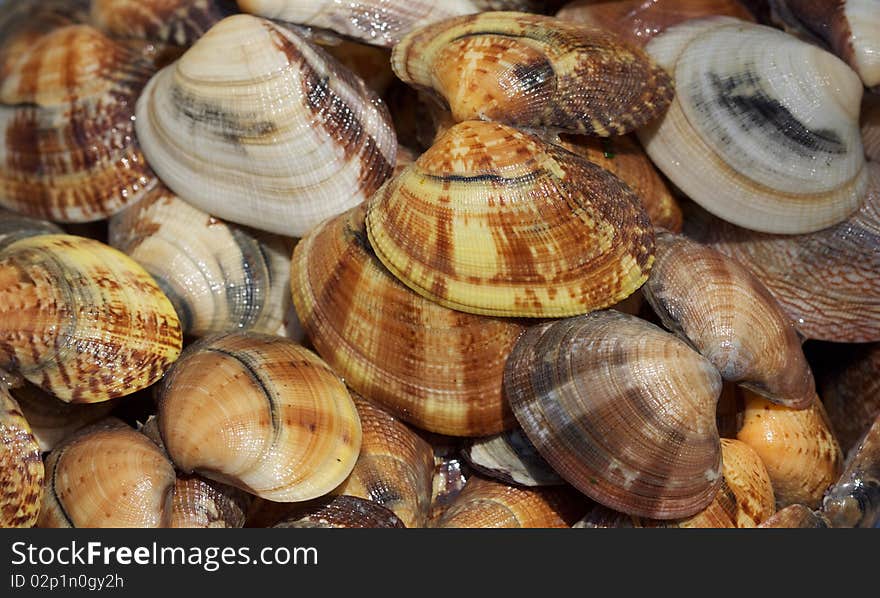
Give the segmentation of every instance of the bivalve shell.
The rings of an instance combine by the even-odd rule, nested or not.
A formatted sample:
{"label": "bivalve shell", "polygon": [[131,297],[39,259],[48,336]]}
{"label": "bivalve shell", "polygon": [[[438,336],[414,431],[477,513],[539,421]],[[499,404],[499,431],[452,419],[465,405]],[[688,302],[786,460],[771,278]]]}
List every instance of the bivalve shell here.
{"label": "bivalve shell", "polygon": [[4,383],[0,382],[0,528],[14,528],[31,527],[36,523],[39,513],[42,490],[45,473],[40,447],[15,399],[10,395]]}
{"label": "bivalve shell", "polygon": [[113,37],[122,38],[135,38],[184,46],[191,45],[213,25],[233,12],[229,3],[222,0],[90,0],[90,17],[91,23]]}

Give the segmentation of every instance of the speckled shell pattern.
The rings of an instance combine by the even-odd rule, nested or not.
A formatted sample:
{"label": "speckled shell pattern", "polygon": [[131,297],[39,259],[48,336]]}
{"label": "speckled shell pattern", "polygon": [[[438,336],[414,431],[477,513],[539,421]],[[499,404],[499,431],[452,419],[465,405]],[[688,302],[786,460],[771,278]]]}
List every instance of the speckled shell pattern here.
{"label": "speckled shell pattern", "polygon": [[397,142],[386,105],[360,79],[307,39],[267,20],[247,15],[234,15],[217,23],[178,60],[152,78],[137,102],[137,135],[151,164],[164,183],[185,201],[217,217],[281,235],[300,237],[321,221],[354,206],[370,196],[392,172]]}
{"label": "speckled shell pattern", "polygon": [[759,280],[740,264],[717,251],[681,236],[659,231],[656,236],[656,257],[650,278],[643,288],[644,295],[666,327],[694,345],[719,371],[725,380],[737,382],[780,404],[795,408],[806,408],[811,404],[816,393],[813,375],[804,355],[794,324]]}
{"label": "speckled shell pattern", "polygon": [[36,523],[40,507],[45,471],[39,444],[33,434],[30,427],[17,402],[10,394],[4,383],[0,382],[0,528],[24,528],[31,527]]}
{"label": "speckled shell pattern", "polygon": [[0,320],[4,324],[0,332],[0,367],[14,370],[44,390],[67,402],[98,402],[133,393],[152,384],[162,376],[181,351],[182,337],[179,321],[170,302],[146,271],[122,253],[97,241],[69,235],[42,235],[19,240],[0,251]]}
{"label": "speckled shell pattern", "polygon": [[369,500],[357,497],[343,495],[321,498],[293,507],[292,511],[282,520],[274,525],[275,528],[330,528],[343,529],[352,528],[356,529],[371,528],[405,528],[404,523],[390,510]]}
{"label": "speckled shell pattern", "polygon": [[295,246],[291,268],[292,296],[302,325],[316,350],[354,390],[384,407],[403,420],[430,431],[459,436],[480,436],[495,433],[513,425],[513,417],[501,392],[504,362],[524,327],[515,321],[484,317],[452,310],[421,297],[397,280],[379,261],[367,240],[364,205],[320,225]]}
{"label": "speckled shell pattern", "polygon": [[520,428],[515,428],[501,434],[476,440],[462,449],[461,454],[475,470],[484,476],[493,478],[508,484],[529,487],[563,485],[564,481],[541,456]]}
{"label": "speckled shell pattern", "polygon": [[880,520],[880,414],[870,426],[846,464],[846,468],[838,481],[832,486],[823,499],[823,512],[835,527],[857,527],[874,528]]}
{"label": "speckled shell pattern", "polygon": [[493,120],[517,127],[545,128],[604,136],[625,134],[656,118],[667,108],[674,94],[670,77],[640,49],[624,43],[615,35],[549,17],[512,12],[491,12],[449,19],[420,29],[406,36],[392,51],[392,65],[395,72],[404,82],[436,92],[446,100],[456,121],[475,119]]}
{"label": "speckled shell pattern", "polygon": [[629,296],[646,280],[653,258],[653,230],[641,201],[620,179],[575,154],[506,125],[470,120],[453,126],[409,167],[383,186],[368,203],[367,228],[370,242],[379,259],[398,278],[421,295],[454,309],[486,315],[522,317],[556,317],[574,315],[609,306]]}
{"label": "speckled shell pattern", "polygon": [[505,373],[505,393],[522,428],[539,452],[563,478],[587,496],[612,509],[643,517],[669,519],[693,516],[711,503],[722,481],[720,441],[715,421],[716,404],[721,392],[721,378],[714,366],[679,339],[648,322],[611,310],[534,326],[521,337],[508,360]]}
{"label": "speckled shell pattern", "polygon": [[189,46],[216,23],[232,13],[233,2],[220,0],[92,0],[90,4],[90,22],[113,37],[142,39],[182,46]]}
{"label": "speckled shell pattern", "polygon": [[215,528],[240,528],[244,526],[248,507],[252,499],[250,495],[239,489],[194,475],[180,475],[175,482],[172,493],[171,512],[167,527],[200,529]]}
{"label": "speckled shell pattern", "polygon": [[105,218],[141,197],[157,180],[145,162],[135,138],[133,117],[136,98],[153,72],[149,63],[138,53],[106,37],[88,25],[71,25],[55,29],[39,38],[26,49],[3,61],[0,76],[0,137],[6,141],[0,145],[0,205],[23,214],[63,222],[85,222]]}

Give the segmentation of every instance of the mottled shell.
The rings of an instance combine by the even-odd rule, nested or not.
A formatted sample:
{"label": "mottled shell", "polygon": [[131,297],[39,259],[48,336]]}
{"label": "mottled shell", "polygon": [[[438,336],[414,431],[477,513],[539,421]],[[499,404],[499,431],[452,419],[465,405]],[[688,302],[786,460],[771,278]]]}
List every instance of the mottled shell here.
{"label": "mottled shell", "polygon": [[133,112],[135,100],[152,73],[150,66],[135,52],[117,43],[87,25],[72,25],[55,29],[39,38],[29,47],[8,61],[0,83],[0,163],[0,205],[27,215],[65,222],[93,221],[107,217],[138,198],[156,182],[141,153],[134,136]]}
{"label": "mottled shell", "polygon": [[68,235],[42,235],[21,240],[0,250],[0,319],[4,324],[0,331],[0,368],[13,369],[44,390],[67,402],[98,402],[133,393],[150,385],[160,378],[180,353],[182,342],[180,324],[171,304],[147,272],[127,256],[97,241]]}
{"label": "mottled shell", "polygon": [[182,475],[176,480],[173,488],[170,519],[167,527],[176,528],[240,528],[244,526],[248,506],[252,497],[239,489],[194,475]]}
{"label": "mottled shell", "polygon": [[318,223],[357,204],[371,195],[391,173],[397,143],[386,106],[363,82],[319,48],[293,32],[268,21],[247,15],[232,15],[210,29],[179,59],[152,78],[137,103],[137,134],[151,165],[165,183],[186,202],[219,218],[288,236],[302,236]]}
{"label": "mottled shell", "polygon": [[430,514],[434,456],[430,445],[394,417],[369,401],[353,393],[363,433],[363,438],[359,457],[351,474],[335,493],[367,499],[392,511],[409,528],[424,527]]}
{"label": "mottled shell", "polygon": [[493,434],[513,425],[513,417],[501,393],[504,363],[523,327],[514,322],[457,312],[432,302],[410,290],[391,275],[373,253],[366,236],[363,207],[358,207],[319,226],[298,244],[293,254],[291,280],[293,300],[302,324],[318,353],[358,392],[375,401],[405,421],[434,432],[462,436]]}
{"label": "mottled shell", "polygon": [[661,519],[689,517],[708,507],[722,482],[720,443],[715,421],[715,409],[722,385],[720,376],[712,364],[674,336],[641,319],[609,310],[532,327],[520,338],[506,365],[504,389],[522,429],[548,463],[574,487],[603,505],[628,514]]}
{"label": "mottled shell", "polygon": [[47,474],[43,494],[43,500],[38,523],[38,527],[116,528],[120,527],[143,528],[166,527],[170,513],[170,505],[175,479],[174,468],[160,449],[146,437],[121,423],[82,431],[52,451],[46,459]]}
{"label": "mottled shell", "polygon": [[822,512],[830,521],[834,527],[855,527],[874,528],[880,521],[880,415],[878,415],[849,458],[844,471],[840,478],[829,490],[823,500]]}
{"label": "mottled shell", "polygon": [[810,529],[817,529],[830,527],[829,523],[824,516],[803,505],[797,504],[793,504],[779,511],[759,526],[761,528]]}
{"label": "mottled shell", "polygon": [[195,41],[217,22],[232,13],[231,3],[220,0],[91,0],[90,17],[92,24],[115,38],[137,38],[183,46],[191,45]]}
{"label": "mottled shell", "polygon": [[725,380],[737,382],[777,403],[795,408],[805,408],[811,404],[816,393],[812,372],[803,353],[794,324],[759,280],[740,264],[714,249],[666,232],[658,232],[656,236],[656,257],[650,278],[643,288],[644,295],[666,327],[694,345],[719,371]]}
{"label": "mottled shell", "polygon": [[782,507],[797,503],[813,508],[818,507],[826,490],[840,475],[842,468],[842,454],[818,397],[810,408],[797,410],[776,404],[745,390],[745,409],[743,425],[736,437],[752,447],[760,456],[766,467],[773,485],[777,506]]}
{"label": "mottled shell", "polygon": [[837,438],[845,455],[855,446],[880,413],[880,342],[864,345],[848,345],[843,348],[842,355],[822,359],[823,368],[817,375],[822,400]]}
{"label": "mottled shell", "polygon": [[33,527],[38,518],[45,472],[39,445],[17,402],[9,393],[4,383],[0,383],[0,528],[22,528]]}
{"label": "mottled shell", "polygon": [[312,499],[328,493],[345,480],[355,465],[361,444],[361,428],[356,409],[345,386],[323,361],[310,351],[284,338],[254,333],[231,333],[207,337],[189,346],[163,380],[157,392],[159,427],[166,449],[177,467],[187,473],[195,472],[207,478],[235,486],[260,497],[279,502],[294,502]]}
{"label": "mottled shell", "polygon": [[24,238],[46,234],[63,234],[64,232],[60,227],[48,221],[26,217],[9,211],[0,209],[0,250],[13,243]]}
{"label": "mottled shell", "polygon": [[868,178],[858,125],[858,116],[863,87],[854,72],[834,55],[777,30],[725,17],[691,21],[671,28],[648,43],[646,50],[675,79],[676,97],[665,116],[637,132],[654,164],[689,197],[714,214],[737,225],[763,232],[793,234],[812,232],[843,221],[859,207],[866,194]]}
{"label": "mottled shell", "polygon": [[292,241],[276,235],[251,230],[219,220],[181,200],[164,186],[159,185],[140,201],[112,218],[109,227],[109,242],[141,264],[154,278],[173,304],[186,334],[198,337],[214,332],[245,330],[279,334],[283,332],[285,315],[290,307],[289,292],[290,257],[293,247]]}
{"label": "mottled shell", "polygon": [[406,528],[404,524],[392,511],[369,500],[357,497],[341,496],[326,497],[295,506],[287,516],[272,527],[279,528]]}
{"label": "mottled shell", "polygon": [[673,95],[673,86],[668,75],[640,49],[625,43],[612,34],[548,17],[512,12],[492,12],[449,19],[420,29],[406,36],[392,51],[392,65],[396,74],[406,83],[434,91],[446,100],[457,122],[474,119],[492,120],[519,127],[545,128],[604,136],[625,134],[658,117],[668,107]]}
{"label": "mottled shell", "polygon": [[507,126],[471,120],[452,127],[412,165],[381,188],[368,204],[367,227],[370,243],[383,264],[397,277],[421,295],[457,310],[496,316],[557,317],[582,313],[612,305],[630,295],[645,281],[653,259],[653,231],[641,201],[623,182],[605,170],[568,151]]}
{"label": "mottled shell", "polygon": [[583,513],[588,502],[566,488],[522,488],[508,485],[472,475],[465,486],[432,527],[443,528],[569,528]]}
{"label": "mottled shell", "polygon": [[476,440],[462,450],[462,454],[473,468],[485,476],[497,479],[505,483],[529,487],[563,485],[564,481],[544,460],[519,427],[501,434]]}
{"label": "mottled shell", "polygon": [[4,3],[3,10],[0,14],[0,82],[9,75],[9,71],[22,54],[26,53],[41,37],[55,29],[66,26],[85,22],[88,18],[90,0],[17,0],[11,3]]}

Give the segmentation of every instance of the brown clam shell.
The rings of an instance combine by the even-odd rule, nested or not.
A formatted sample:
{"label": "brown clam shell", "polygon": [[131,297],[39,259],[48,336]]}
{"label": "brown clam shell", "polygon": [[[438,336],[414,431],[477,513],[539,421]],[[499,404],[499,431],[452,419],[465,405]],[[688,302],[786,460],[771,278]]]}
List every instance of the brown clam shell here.
{"label": "brown clam shell", "polygon": [[40,447],[15,399],[10,395],[4,383],[0,382],[0,528],[16,528],[31,527],[37,522],[45,473]]}
{"label": "brown clam shell", "polygon": [[880,415],[878,415],[849,458],[844,471],[840,478],[829,490],[823,500],[822,511],[834,527],[862,527],[869,528],[876,527],[880,519]]}
{"label": "brown clam shell", "polygon": [[135,38],[184,46],[190,45],[210,28],[214,24],[234,12],[234,5],[231,1],[215,0],[91,0],[90,17],[91,23],[111,36],[119,38]]}
{"label": "brown clam shell", "polygon": [[168,526],[172,528],[240,528],[244,526],[248,507],[251,501],[251,497],[239,489],[194,475],[184,475],[177,478],[173,488],[170,518]]}
{"label": "brown clam shell", "polygon": [[814,529],[825,528],[830,527],[829,523],[824,516],[803,505],[797,504],[793,504],[779,511],[760,525],[760,528]]}
{"label": "brown clam shell", "polygon": [[341,495],[341,496],[326,497],[295,506],[289,514],[281,521],[272,527],[278,528],[405,528],[404,523],[390,510],[369,500],[357,497]]}
{"label": "brown clam shell", "polygon": [[322,224],[296,246],[292,261],[291,284],[294,303],[302,324],[318,353],[359,393],[380,404],[402,419],[426,430],[452,435],[475,436],[496,433],[513,424],[513,417],[501,393],[504,362],[523,327],[515,322],[461,313],[438,305],[412,292],[390,274],[374,254],[366,237],[363,205]]}
{"label": "brown clam shell", "polygon": [[722,388],[720,375],[711,363],[674,336],[641,319],[609,310],[536,326],[522,335],[508,360],[505,373],[505,393],[522,428],[547,462],[574,487],[603,505],[631,515],[661,519],[688,518],[710,505],[722,481],[720,441],[715,422],[715,407]]}
{"label": "brown clam shell", "polygon": [[650,278],[643,288],[644,295],[666,327],[693,344],[719,371],[725,380],[734,381],[780,404],[795,408],[805,408],[811,404],[816,393],[812,372],[803,353],[795,326],[763,284],[743,266],[718,251],[680,236],[661,231],[656,234],[656,257]]}
{"label": "brown clam shell", "polygon": [[835,358],[840,362],[830,364],[819,373],[820,395],[842,449],[846,454],[855,446],[880,413],[880,347],[880,343],[848,346],[843,355]]}
{"label": "brown clam shell", "polygon": [[64,234],[63,230],[53,223],[43,220],[26,217],[7,210],[0,209],[0,250],[17,241],[24,238],[46,234]]}
{"label": "brown clam shell", "polygon": [[410,33],[392,50],[392,65],[397,76],[405,82],[426,89],[432,89],[446,100],[457,122],[474,119],[493,120],[517,127],[546,128],[604,136],[621,135],[640,127],[663,113],[673,97],[673,81],[642,50],[623,42],[613,34],[549,17],[512,12],[491,12],[448,19]]}

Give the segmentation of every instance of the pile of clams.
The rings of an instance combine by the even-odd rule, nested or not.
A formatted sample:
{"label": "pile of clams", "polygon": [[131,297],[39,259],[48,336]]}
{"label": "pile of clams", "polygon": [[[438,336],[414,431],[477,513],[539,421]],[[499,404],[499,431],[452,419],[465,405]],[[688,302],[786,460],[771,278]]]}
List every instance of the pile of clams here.
{"label": "pile of clams", "polygon": [[1,10],[0,51],[0,527],[874,527],[880,520],[880,105],[880,6],[873,0],[739,2],[734,0],[421,1],[187,0],[23,0]]}

